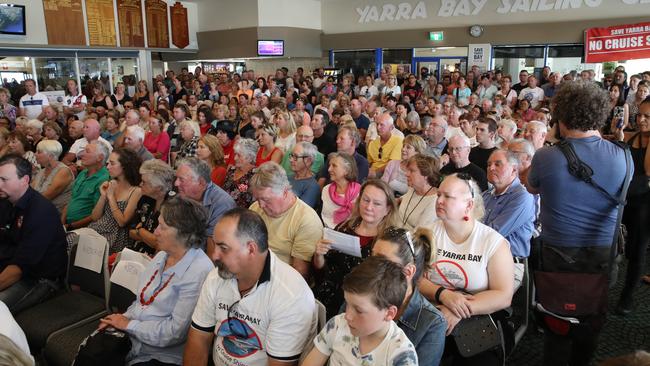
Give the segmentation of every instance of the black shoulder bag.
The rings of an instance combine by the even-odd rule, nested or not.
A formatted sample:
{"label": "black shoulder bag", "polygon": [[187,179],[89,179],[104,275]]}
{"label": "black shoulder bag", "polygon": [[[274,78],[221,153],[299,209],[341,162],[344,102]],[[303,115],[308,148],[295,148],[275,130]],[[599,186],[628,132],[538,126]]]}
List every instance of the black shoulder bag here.
{"label": "black shoulder bag", "polygon": [[[600,315],[606,313],[609,275],[605,273],[547,272],[539,269],[535,274],[535,283],[537,295],[537,308],[544,313],[565,320],[573,317]],[[567,158],[569,173],[592,186],[610,200],[617,204],[618,211],[617,220],[609,257],[609,270],[613,265],[616,257],[620,250],[621,223],[625,199],[631,178],[631,155],[627,145],[614,143],[624,149],[626,162],[626,176],[619,196],[615,197],[592,179],[593,169],[578,158],[570,142],[564,140],[556,144]],[[573,322],[578,322],[573,318],[569,319]]]}

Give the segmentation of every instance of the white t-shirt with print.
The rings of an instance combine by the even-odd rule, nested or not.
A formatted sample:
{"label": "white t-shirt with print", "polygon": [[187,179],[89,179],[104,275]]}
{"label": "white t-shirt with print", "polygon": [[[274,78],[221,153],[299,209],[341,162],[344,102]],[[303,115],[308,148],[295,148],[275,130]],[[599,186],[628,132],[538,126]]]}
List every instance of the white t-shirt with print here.
{"label": "white t-shirt with print", "polygon": [[26,115],[28,119],[36,119],[43,111],[43,107],[49,105],[49,101],[47,96],[41,93],[37,92],[33,96],[26,94],[20,98],[19,103],[19,107],[25,110]]}
{"label": "white t-shirt with print", "polygon": [[[87,98],[84,94],[80,94],[75,96],[71,95],[65,95],[63,105],[66,107],[71,107],[69,108],[82,106],[87,104]],[[81,120],[85,119],[85,114],[86,114],[85,110],[83,110],[74,114]]]}
{"label": "white t-shirt with print", "polygon": [[390,366],[413,366],[418,365],[417,354],[414,346],[404,333],[395,322],[391,321],[389,330],[380,344],[373,350],[366,354],[361,354],[359,347],[359,338],[352,334],[343,313],[329,320],[325,327],[314,340],[314,344],[318,351],[329,357],[329,365],[337,365]]}
{"label": "white t-shirt with print", "polygon": [[521,90],[518,99],[520,100],[525,99],[529,100],[531,108],[536,109],[541,102],[544,98],[544,90],[539,87],[532,88],[528,87]]}
{"label": "white t-shirt with print", "polygon": [[268,250],[268,255],[263,272],[256,286],[242,298],[239,291],[236,279],[222,279],[216,267],[206,278],[197,304],[192,317],[192,327],[198,330],[214,333],[216,337],[213,348],[213,358],[215,365],[266,366],[269,358],[289,361],[298,360],[306,344],[315,335],[317,320],[315,300],[312,292],[303,278],[295,269],[277,258],[272,252]]}

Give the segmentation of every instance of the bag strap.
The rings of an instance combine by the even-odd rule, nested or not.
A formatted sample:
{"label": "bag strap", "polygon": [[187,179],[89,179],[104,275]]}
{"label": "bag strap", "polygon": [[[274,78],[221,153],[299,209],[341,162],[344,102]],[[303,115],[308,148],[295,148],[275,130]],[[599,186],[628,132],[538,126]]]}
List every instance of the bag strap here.
{"label": "bag strap", "polygon": [[593,173],[593,169],[587,164],[579,159],[571,143],[566,140],[562,140],[556,144],[565,156],[568,162],[568,167],[570,174],[592,186],[608,198],[617,204],[617,218],[610,253],[609,267],[611,267],[616,256],[618,234],[618,230],[622,220],[623,210],[626,203],[627,192],[631,181],[632,161],[630,150],[627,144],[616,142],[612,142],[624,151],[626,163],[626,170],[625,179],[619,197],[614,196],[605,190],[605,189],[592,179]]}

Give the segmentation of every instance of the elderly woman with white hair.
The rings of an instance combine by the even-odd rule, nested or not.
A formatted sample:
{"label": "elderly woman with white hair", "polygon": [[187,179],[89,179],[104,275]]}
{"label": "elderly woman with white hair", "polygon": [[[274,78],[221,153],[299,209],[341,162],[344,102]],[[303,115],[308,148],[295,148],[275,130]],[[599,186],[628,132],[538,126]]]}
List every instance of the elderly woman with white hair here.
{"label": "elderly woman with white hair", "polygon": [[43,138],[42,131],[43,133],[43,122],[39,120],[34,119],[27,121],[25,134],[31,144],[33,150]]}
{"label": "elderly woman with white hair", "polygon": [[497,134],[500,140],[498,147],[502,149],[506,149],[509,142],[514,138],[517,131],[517,126],[515,122],[511,120],[505,119],[498,122]]}
{"label": "elderly woman with white hair", "polygon": [[243,138],[239,138],[234,146],[234,164],[230,166],[227,172],[223,188],[235,201],[238,207],[248,208],[254,200],[254,198],[249,188],[249,183],[255,172],[254,171],[258,148],[257,142],[251,139]]}
{"label": "elderly woman with white hair", "polygon": [[42,168],[34,176],[31,182],[32,188],[39,192],[53,203],[60,213],[71,198],[72,183],[74,180],[74,175],[68,166],[58,160],[62,152],[62,146],[57,140],[44,140],[38,143],[35,156],[37,161]]}
{"label": "elderly woman with white hair", "polygon": [[174,182],[176,178],[174,169],[166,163],[158,159],[145,161],[140,167],[139,172],[141,176],[141,182],[140,186],[142,195],[137,204],[136,210],[130,225],[129,236],[134,242],[129,248],[152,256],[158,251],[157,239],[154,233],[158,225],[158,220],[163,203],[170,197],[175,196],[174,187]]}

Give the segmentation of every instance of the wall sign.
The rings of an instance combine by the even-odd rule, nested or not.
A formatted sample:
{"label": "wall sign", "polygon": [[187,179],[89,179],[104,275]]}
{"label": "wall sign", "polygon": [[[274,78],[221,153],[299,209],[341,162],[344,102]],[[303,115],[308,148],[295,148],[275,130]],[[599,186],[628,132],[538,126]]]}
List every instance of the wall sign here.
{"label": "wall sign", "polygon": [[650,22],[636,24],[615,26],[603,28],[590,28],[585,31],[585,63],[594,63],[623,60],[650,58]]}
{"label": "wall sign", "polygon": [[141,1],[139,0],[117,0],[117,4],[121,47],[144,47],[144,34],[142,14]]}
{"label": "wall sign", "polygon": [[167,5],[164,1],[158,0],[145,0],[146,21],[147,27],[147,33],[148,47],[155,48],[169,48],[169,37],[167,13]]}
{"label": "wall sign", "polygon": [[116,32],[115,27],[113,1],[111,0],[86,0],[86,11],[88,28],[89,42],[90,46],[117,46]]}
{"label": "wall sign", "polygon": [[43,0],[43,4],[48,41],[49,44],[62,45],[86,45],[84,24],[81,0]]}
{"label": "wall sign", "polygon": [[189,44],[189,33],[188,18],[187,9],[180,2],[176,2],[173,6],[170,7],[171,18],[172,36],[172,44],[181,49],[187,47]]}
{"label": "wall sign", "polygon": [[487,71],[490,67],[491,48],[491,44],[468,44],[468,62],[467,66],[469,70],[473,66],[478,66],[480,71],[483,72]]}

